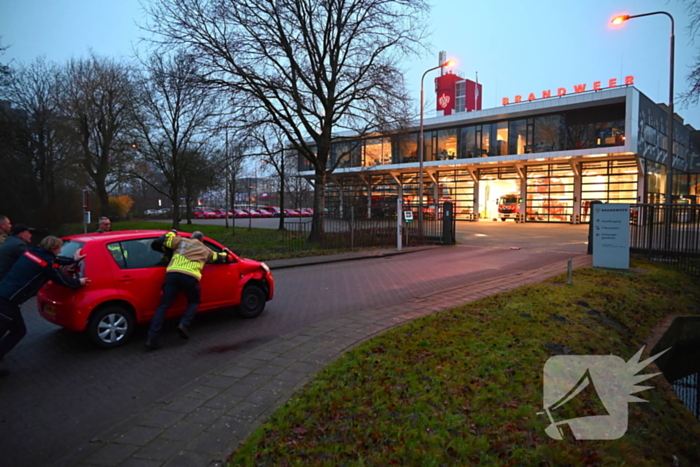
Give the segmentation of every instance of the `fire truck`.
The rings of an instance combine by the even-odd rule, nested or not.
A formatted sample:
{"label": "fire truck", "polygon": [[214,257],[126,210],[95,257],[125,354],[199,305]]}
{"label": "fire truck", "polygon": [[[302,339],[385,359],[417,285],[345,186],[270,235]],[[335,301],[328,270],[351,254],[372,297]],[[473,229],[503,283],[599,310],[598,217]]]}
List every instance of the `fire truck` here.
{"label": "fire truck", "polygon": [[508,219],[512,219],[518,222],[519,220],[518,215],[520,211],[521,198],[519,193],[510,193],[502,196],[498,199],[498,217],[501,221],[505,221]]}

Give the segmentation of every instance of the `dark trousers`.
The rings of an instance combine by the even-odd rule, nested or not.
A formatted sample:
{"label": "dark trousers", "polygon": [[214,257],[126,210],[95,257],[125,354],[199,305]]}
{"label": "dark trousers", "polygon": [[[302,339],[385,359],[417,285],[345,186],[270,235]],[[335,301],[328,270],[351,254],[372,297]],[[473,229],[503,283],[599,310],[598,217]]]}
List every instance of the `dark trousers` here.
{"label": "dark trousers", "polygon": [[15,347],[20,342],[27,332],[26,326],[21,311],[21,304],[15,304],[0,297],[0,360]]}
{"label": "dark trousers", "polygon": [[188,303],[184,315],[181,319],[180,323],[186,326],[190,325],[192,321],[200,303],[200,294],[201,290],[198,281],[195,277],[185,274],[173,272],[166,274],[161,301],[152,319],[149,331],[148,340],[156,339],[162,328],[166,313],[180,292],[184,293]]}

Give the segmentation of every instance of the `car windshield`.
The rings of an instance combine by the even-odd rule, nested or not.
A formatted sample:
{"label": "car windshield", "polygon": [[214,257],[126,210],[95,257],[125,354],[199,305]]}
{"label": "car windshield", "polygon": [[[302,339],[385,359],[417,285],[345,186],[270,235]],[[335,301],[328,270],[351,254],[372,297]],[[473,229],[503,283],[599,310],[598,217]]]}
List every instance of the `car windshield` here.
{"label": "car windshield", "polygon": [[83,242],[74,241],[68,240],[64,240],[64,243],[58,256],[68,258],[73,258],[76,251],[82,248],[86,244]]}

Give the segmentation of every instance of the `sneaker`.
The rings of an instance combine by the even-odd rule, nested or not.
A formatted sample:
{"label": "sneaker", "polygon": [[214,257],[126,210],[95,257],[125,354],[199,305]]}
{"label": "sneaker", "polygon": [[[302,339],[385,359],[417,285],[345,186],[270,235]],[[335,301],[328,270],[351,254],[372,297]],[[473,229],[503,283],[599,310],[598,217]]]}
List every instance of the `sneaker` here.
{"label": "sneaker", "polygon": [[152,338],[154,339],[149,338],[146,343],[145,346],[150,350],[156,350],[162,347],[162,345],[159,340],[158,338]]}
{"label": "sneaker", "polygon": [[187,326],[181,323],[180,323],[177,328],[178,333],[181,338],[187,340],[189,339],[189,331]]}

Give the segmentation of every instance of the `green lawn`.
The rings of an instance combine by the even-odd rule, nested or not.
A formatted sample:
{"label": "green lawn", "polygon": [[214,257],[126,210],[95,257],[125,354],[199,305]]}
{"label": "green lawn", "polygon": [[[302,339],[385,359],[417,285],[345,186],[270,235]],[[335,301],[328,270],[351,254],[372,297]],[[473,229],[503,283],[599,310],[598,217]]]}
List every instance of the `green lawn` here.
{"label": "green lawn", "polygon": [[[589,268],[575,271],[573,286],[567,286],[565,276],[497,295],[409,322],[357,347],[323,370],[242,444],[229,458],[231,466],[471,466],[593,466],[612,465],[647,466],[674,465],[674,455],[680,466],[700,466],[700,425],[675,396],[670,386],[661,375],[643,383],[654,388],[635,394],[649,403],[630,403],[628,433],[614,441],[553,440],[544,433],[549,419],[536,413],[543,410],[543,365],[549,357],[566,351],[578,355],[617,355],[628,361],[644,344],[652,328],[669,315],[699,313],[700,294],[697,279],[648,263],[634,261],[631,272],[614,272]],[[577,416],[601,412],[593,397],[576,397],[566,409]],[[640,372],[654,373],[655,366]]]}
{"label": "green lawn", "polygon": [[[247,221],[238,219],[234,234],[233,228],[216,225],[202,224],[180,224],[180,230],[186,232],[201,231],[205,236],[213,239],[228,247],[240,256],[262,261],[287,258],[325,255],[351,251],[351,249],[333,250],[308,249],[301,251],[284,252],[284,236],[296,235],[291,232],[285,232],[275,229],[247,229]],[[139,221],[132,221],[128,222],[113,222],[112,231],[138,229],[148,229],[169,230],[173,224],[169,222]],[[83,224],[67,224],[54,235],[64,236],[83,232]]]}

